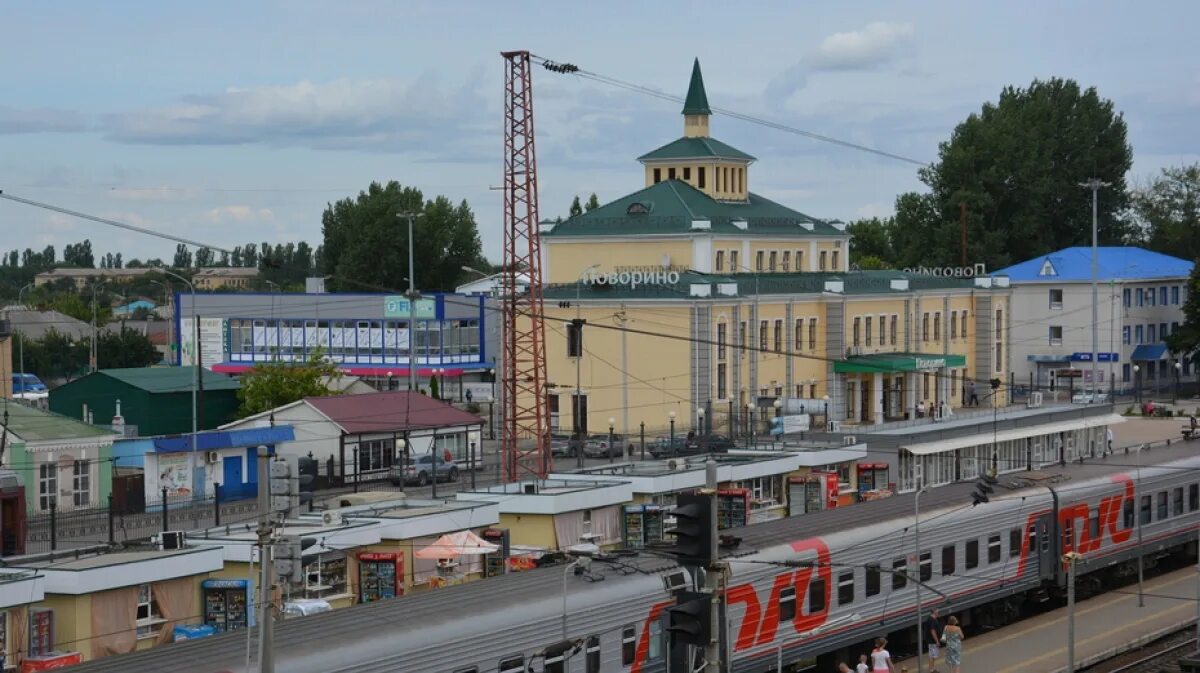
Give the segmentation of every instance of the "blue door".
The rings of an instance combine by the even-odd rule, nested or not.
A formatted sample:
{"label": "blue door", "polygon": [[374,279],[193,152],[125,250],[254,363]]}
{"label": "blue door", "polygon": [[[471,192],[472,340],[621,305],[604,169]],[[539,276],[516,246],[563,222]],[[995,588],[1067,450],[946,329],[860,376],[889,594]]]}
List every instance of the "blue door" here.
{"label": "blue door", "polygon": [[243,497],[244,493],[242,456],[227,456],[223,458],[224,474],[224,478],[222,482],[222,495],[223,499],[233,499]]}

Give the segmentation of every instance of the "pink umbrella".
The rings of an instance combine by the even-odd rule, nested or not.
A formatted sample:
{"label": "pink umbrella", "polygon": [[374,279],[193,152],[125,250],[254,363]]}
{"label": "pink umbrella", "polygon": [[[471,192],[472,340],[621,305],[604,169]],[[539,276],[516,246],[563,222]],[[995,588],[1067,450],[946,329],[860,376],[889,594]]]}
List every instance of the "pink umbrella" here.
{"label": "pink umbrella", "polygon": [[471,531],[467,530],[443,535],[430,545],[416,551],[414,557],[424,559],[444,559],[492,553],[499,549],[498,545],[493,544],[486,541]]}

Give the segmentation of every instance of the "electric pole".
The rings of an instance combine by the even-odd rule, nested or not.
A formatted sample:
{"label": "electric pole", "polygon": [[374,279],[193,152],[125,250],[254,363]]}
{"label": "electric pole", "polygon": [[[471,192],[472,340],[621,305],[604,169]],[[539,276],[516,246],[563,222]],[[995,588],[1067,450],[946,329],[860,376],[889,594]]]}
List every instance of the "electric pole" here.
{"label": "electric pole", "polygon": [[1067,673],[1074,673],[1075,669],[1075,608],[1077,564],[1080,558],[1079,554],[1072,551],[1064,555],[1063,559],[1068,565],[1068,641],[1067,645],[1068,651]]}
{"label": "electric pole", "polygon": [[261,571],[258,625],[259,629],[259,673],[274,673],[273,650],[273,605],[275,581],[272,557],[272,546],[271,539],[273,534],[270,483],[270,455],[267,446],[259,446],[257,451],[258,465],[258,541]]}
{"label": "electric pole", "polygon": [[711,604],[710,623],[710,638],[705,650],[705,673],[721,673],[720,619],[721,584],[724,574],[724,566],[718,555],[719,538],[718,533],[718,498],[717,491],[718,481],[716,464],[711,455],[706,461],[706,494],[711,500],[710,511],[709,548],[708,552],[710,563],[705,575],[707,591],[710,595]]}
{"label": "electric pole", "polygon": [[1092,318],[1091,332],[1091,369],[1092,401],[1094,402],[1099,389],[1097,377],[1098,340],[1098,192],[1102,187],[1106,187],[1110,184],[1094,177],[1079,185],[1092,190],[1092,240],[1091,263]]}

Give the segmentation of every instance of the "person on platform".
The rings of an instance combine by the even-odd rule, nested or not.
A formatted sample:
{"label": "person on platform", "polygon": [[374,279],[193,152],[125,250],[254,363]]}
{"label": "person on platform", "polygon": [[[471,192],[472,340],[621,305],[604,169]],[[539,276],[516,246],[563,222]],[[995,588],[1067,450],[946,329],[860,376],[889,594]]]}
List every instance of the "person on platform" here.
{"label": "person on platform", "polygon": [[936,608],[933,608],[930,612],[925,622],[924,627],[926,633],[925,637],[928,638],[927,645],[927,650],[929,666],[929,671],[936,671],[937,660],[940,653],[939,643],[941,640],[943,631],[942,624]]}
{"label": "person on platform", "polygon": [[859,662],[856,667],[855,673],[870,673],[869,660],[869,656],[866,654],[860,654],[859,658]]}
{"label": "person on platform", "polygon": [[1106,429],[1107,449],[1107,454],[1111,454],[1113,449],[1114,435],[1111,426]]}
{"label": "person on platform", "polygon": [[974,381],[968,379],[968,406],[979,406],[979,398]]}
{"label": "person on platform", "polygon": [[923,400],[919,401],[916,407],[916,412],[917,418],[921,418],[925,417],[926,413],[926,406]]}
{"label": "person on platform", "polygon": [[1197,429],[1198,423],[1197,419],[1194,413],[1189,415],[1189,424],[1190,428],[1194,433]]}
{"label": "person on platform", "polygon": [[964,635],[962,630],[956,617],[950,616],[947,620],[947,624],[943,632],[942,641],[946,647],[946,662],[950,669],[950,673],[961,673],[962,646]]}
{"label": "person on platform", "polygon": [[844,661],[837,661],[837,672],[840,673],[853,673],[853,672]]}
{"label": "person on platform", "polygon": [[886,649],[887,639],[882,637],[875,640],[875,647],[871,653],[872,669],[872,673],[896,673],[895,665],[893,663],[889,651]]}

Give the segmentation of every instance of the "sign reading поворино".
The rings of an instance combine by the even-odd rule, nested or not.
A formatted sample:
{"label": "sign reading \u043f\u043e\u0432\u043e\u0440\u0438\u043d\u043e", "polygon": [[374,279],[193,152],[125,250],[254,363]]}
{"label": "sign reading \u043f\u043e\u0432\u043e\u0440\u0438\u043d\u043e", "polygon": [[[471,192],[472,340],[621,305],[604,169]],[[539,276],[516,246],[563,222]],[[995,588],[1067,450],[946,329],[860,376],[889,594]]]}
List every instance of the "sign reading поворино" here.
{"label": "sign reading \u043f\u043e\u0432\u043e\u0440\u0438\u043d\u043e", "polygon": [[650,267],[608,272],[601,272],[591,271],[583,276],[583,281],[588,284],[598,286],[627,286],[631,289],[635,289],[640,285],[674,285],[679,283],[681,276],[679,271],[667,269],[656,269]]}
{"label": "sign reading \u043f\u043e\u0432\u043e\u0440\u0438\u043d\u043e", "polygon": [[957,267],[927,267],[921,266],[904,268],[903,272],[908,274],[923,275],[938,277],[957,278],[983,277],[987,275],[984,263],[977,263],[973,266]]}
{"label": "sign reading \u043f\u043e\u0432\u043e\u0440\u0438\u043d\u043e", "polygon": [[921,370],[938,369],[946,366],[946,360],[943,358],[924,358],[918,357],[914,359],[914,369]]}

